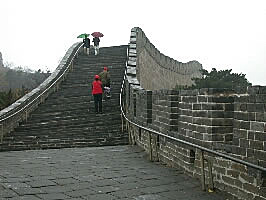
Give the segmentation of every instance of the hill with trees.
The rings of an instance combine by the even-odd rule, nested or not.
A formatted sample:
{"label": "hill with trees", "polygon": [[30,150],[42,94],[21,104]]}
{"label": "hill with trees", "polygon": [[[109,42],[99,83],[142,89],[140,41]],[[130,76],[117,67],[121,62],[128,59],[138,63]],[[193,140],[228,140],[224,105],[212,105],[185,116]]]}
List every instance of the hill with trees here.
{"label": "hill with trees", "polygon": [[48,71],[44,72],[40,70],[34,71],[27,68],[17,67],[10,68],[11,64],[7,64],[7,66],[1,67],[0,70],[0,110],[10,105],[18,99],[42,83],[51,73]]}

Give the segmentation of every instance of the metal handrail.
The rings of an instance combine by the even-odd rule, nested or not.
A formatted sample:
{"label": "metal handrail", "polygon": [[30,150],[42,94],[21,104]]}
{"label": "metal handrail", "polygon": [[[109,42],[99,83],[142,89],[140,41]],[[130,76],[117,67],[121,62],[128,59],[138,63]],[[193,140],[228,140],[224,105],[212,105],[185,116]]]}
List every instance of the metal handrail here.
{"label": "metal handrail", "polygon": [[59,81],[65,74],[69,68],[69,67],[72,63],[75,57],[79,51],[79,50],[82,46],[82,42],[81,44],[78,45],[80,45],[73,56],[68,65],[62,74],[48,87],[40,94],[38,96],[28,103],[23,107],[14,113],[2,119],[0,119],[0,124],[3,120],[4,121],[23,111],[30,105],[38,99],[47,91]]}
{"label": "metal handrail", "polygon": [[124,112],[122,102],[122,96],[123,88],[125,83],[126,75],[126,69],[125,72],[121,88],[120,93],[120,107],[122,115],[126,120],[127,121],[137,127],[156,134],[158,135],[169,139],[186,145],[199,149],[202,151],[206,152],[222,157],[230,160],[244,165],[261,171],[266,172],[266,168],[250,163],[237,158],[235,158],[233,157],[220,152],[209,149],[205,147],[200,146],[186,141],[178,139],[160,132],[150,128],[145,127],[134,122],[127,118]]}

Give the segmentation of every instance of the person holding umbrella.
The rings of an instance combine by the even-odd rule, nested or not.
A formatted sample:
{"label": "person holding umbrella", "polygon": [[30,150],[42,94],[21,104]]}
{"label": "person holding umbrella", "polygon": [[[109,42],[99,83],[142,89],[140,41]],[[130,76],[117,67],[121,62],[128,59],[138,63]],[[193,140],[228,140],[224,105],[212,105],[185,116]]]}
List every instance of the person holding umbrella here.
{"label": "person holding umbrella", "polygon": [[89,56],[90,46],[90,39],[87,37],[89,36],[85,37],[83,40],[84,48],[84,53],[88,54]]}
{"label": "person holding umbrella", "polygon": [[100,39],[98,37],[94,37],[93,40],[94,45],[95,55],[98,55],[99,53],[99,45]]}
{"label": "person holding umbrella", "polygon": [[82,38],[83,40],[83,44],[84,52],[85,54],[89,54],[90,43],[90,39],[88,38],[89,34],[83,33],[84,34],[80,34],[77,38]]}
{"label": "person holding umbrella", "polygon": [[91,35],[94,37],[93,40],[94,45],[95,55],[98,55],[99,53],[99,45],[100,41],[99,37],[103,37],[103,34],[99,32],[93,32]]}

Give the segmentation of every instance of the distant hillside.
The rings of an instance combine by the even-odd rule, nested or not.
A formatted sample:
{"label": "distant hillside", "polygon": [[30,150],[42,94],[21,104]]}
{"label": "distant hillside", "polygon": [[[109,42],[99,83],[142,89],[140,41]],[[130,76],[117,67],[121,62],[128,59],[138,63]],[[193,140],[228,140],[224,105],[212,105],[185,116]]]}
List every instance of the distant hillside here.
{"label": "distant hillside", "polygon": [[13,103],[18,99],[32,90],[42,83],[50,74],[50,71],[44,72],[39,69],[38,71],[34,71],[27,68],[17,67],[12,66],[12,64],[5,64],[9,66],[5,66],[3,63],[3,60],[1,52],[0,53],[0,110],[3,109]]}
{"label": "distant hillside", "polygon": [[23,70],[19,68],[15,69],[11,69],[6,67],[0,69],[0,91],[7,91],[10,89],[14,90],[15,89],[28,88],[26,89],[31,90],[36,87],[44,81],[50,74],[49,72],[43,72],[40,70],[32,72],[33,71],[23,71]]}
{"label": "distant hillside", "polygon": [[7,63],[6,66],[3,63],[2,53],[0,51],[0,92],[12,90],[19,89],[23,88],[27,90],[31,90],[36,87],[41,83],[50,75],[49,71],[45,72],[40,71],[42,70],[34,71],[27,68],[17,67],[15,67],[11,64]]}
{"label": "distant hillside", "polygon": [[0,51],[0,69],[4,67],[2,56],[2,53]]}

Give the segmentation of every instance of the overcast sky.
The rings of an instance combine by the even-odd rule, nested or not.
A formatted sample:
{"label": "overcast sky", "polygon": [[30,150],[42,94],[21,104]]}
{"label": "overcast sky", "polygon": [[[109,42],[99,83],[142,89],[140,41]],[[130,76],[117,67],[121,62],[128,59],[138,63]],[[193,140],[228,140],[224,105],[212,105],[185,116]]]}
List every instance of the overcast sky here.
{"label": "overcast sky", "polygon": [[191,60],[198,60],[209,72],[211,68],[224,69],[233,69],[233,72],[246,74],[247,79],[255,85],[266,85],[266,0],[137,0],[131,1],[125,0],[24,0],[0,0],[0,50],[3,55],[4,62],[12,63],[17,66],[28,67],[32,69],[55,69],[69,47],[80,39],[75,38],[82,33],[91,33],[97,30],[105,34],[99,46],[112,46],[128,44],[131,27],[140,27],[153,44],[164,54],[181,62],[187,62]]}

